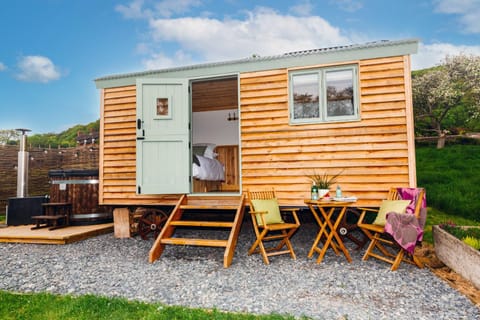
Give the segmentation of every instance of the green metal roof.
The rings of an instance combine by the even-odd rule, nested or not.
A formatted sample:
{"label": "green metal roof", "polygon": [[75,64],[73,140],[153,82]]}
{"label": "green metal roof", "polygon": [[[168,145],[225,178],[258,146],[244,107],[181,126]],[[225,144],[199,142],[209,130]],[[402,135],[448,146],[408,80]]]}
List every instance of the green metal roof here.
{"label": "green metal roof", "polygon": [[106,88],[123,86],[136,84],[136,78],[184,78],[191,79],[203,77],[210,77],[249,72],[323,64],[332,63],[340,63],[346,61],[368,59],[413,54],[417,52],[419,39],[407,39],[394,41],[385,40],[373,42],[309,50],[292,52],[279,55],[260,57],[251,57],[242,59],[220,62],[209,63],[155,70],[106,76],[95,79],[96,88]]}

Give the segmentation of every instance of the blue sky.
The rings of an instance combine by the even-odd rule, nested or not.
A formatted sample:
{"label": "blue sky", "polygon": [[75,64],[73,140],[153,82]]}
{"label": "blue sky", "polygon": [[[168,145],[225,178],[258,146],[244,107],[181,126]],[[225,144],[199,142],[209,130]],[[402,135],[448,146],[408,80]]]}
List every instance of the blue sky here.
{"label": "blue sky", "polygon": [[99,118],[99,94],[93,79],[107,75],[247,57],[256,54],[263,56],[293,51],[349,44],[359,44],[372,41],[416,38],[420,40],[419,53],[412,56],[413,70],[437,65],[448,54],[453,55],[461,53],[480,55],[480,0],[316,0],[287,1],[279,0],[228,0],[224,1],[202,0],[22,0],[12,1],[2,0],[0,4],[0,129],[29,128],[33,134],[53,132],[58,133],[76,124],[87,124]]}

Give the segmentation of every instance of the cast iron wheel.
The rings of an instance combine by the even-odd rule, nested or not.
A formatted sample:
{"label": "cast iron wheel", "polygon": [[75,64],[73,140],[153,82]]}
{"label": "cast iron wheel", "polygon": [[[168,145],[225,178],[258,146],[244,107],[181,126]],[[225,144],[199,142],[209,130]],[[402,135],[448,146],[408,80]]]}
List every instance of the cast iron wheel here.
{"label": "cast iron wheel", "polygon": [[163,226],[168,218],[168,215],[163,211],[159,209],[152,209],[148,208],[139,220],[138,225],[138,232],[143,240],[147,240],[149,235],[152,234],[154,239],[157,238]]}

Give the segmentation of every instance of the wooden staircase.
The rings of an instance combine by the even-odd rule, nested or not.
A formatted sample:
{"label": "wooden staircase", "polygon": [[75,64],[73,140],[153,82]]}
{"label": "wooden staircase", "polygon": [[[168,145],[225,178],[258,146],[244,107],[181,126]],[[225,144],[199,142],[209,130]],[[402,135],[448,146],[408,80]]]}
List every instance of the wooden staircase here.
{"label": "wooden staircase", "polygon": [[[244,195],[240,196],[204,197],[182,195],[149,252],[149,262],[152,263],[160,257],[166,245],[185,245],[215,247],[224,247],[225,249],[223,266],[227,268],[231,265],[244,213]],[[173,237],[176,227],[221,228],[226,228],[230,229],[229,235],[228,239],[185,238]],[[184,213],[191,212],[199,212],[199,217],[203,217],[203,213],[210,218],[220,211],[225,212],[231,212],[234,214],[233,221],[225,221],[199,220],[182,220]]]}

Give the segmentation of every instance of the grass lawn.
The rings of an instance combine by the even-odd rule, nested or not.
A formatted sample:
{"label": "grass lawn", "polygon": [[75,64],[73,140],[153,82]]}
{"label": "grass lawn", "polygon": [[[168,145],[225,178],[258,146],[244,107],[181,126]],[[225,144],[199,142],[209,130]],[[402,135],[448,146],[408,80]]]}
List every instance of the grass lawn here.
{"label": "grass lawn", "polygon": [[480,145],[456,144],[448,145],[442,149],[438,149],[434,146],[417,146],[416,151],[417,173],[417,185],[425,187],[427,195],[427,203],[429,207],[425,230],[424,241],[433,244],[432,225],[440,224],[449,221],[453,222],[458,225],[480,225],[480,202],[478,198],[480,191]]}
{"label": "grass lawn", "polygon": [[275,315],[258,316],[246,314],[227,313],[216,310],[192,309],[181,307],[172,307],[154,303],[150,304],[118,298],[109,298],[86,295],[77,297],[53,295],[45,293],[33,294],[20,294],[0,291],[0,318],[4,320],[42,320],[47,319],[52,320],[77,319],[75,320],[109,319],[121,320],[126,319],[163,319],[167,320],[184,319],[200,320],[205,319],[216,319],[220,320],[235,319],[243,320],[252,319],[276,320],[285,319],[295,319],[294,317]]}
{"label": "grass lawn", "polygon": [[480,203],[479,199],[480,189],[480,145],[465,145],[458,144],[454,145],[448,145],[442,149],[437,149],[431,146],[416,147],[417,177],[417,185],[426,188],[428,206],[433,207],[454,216],[475,220],[480,222]]}
{"label": "grass lawn", "polygon": [[434,208],[428,207],[427,219],[426,224],[424,230],[424,236],[423,241],[428,243],[433,244],[432,226],[444,223],[449,221],[453,222],[458,225],[471,226],[480,226],[480,224],[478,221],[465,218],[454,215],[450,215],[440,211]]}

